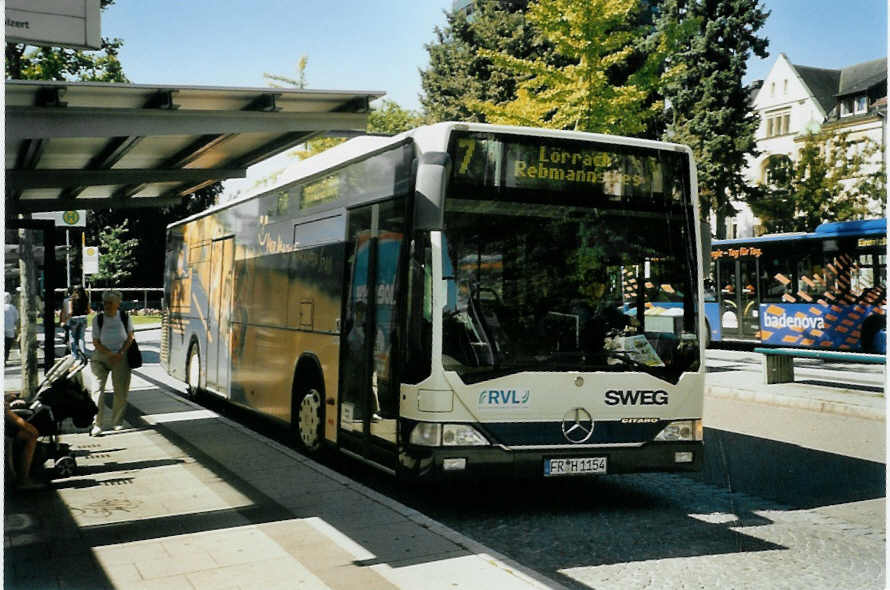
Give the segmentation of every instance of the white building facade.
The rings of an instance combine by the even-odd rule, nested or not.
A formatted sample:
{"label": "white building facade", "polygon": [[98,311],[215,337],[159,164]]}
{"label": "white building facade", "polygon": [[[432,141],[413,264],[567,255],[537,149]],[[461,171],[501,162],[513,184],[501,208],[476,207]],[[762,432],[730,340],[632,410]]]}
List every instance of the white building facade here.
{"label": "white building facade", "polygon": [[[875,142],[882,149],[875,155],[874,166],[879,167],[883,161],[885,151],[887,98],[887,59],[883,58],[850,66],[839,70],[822,69],[792,64],[785,54],[781,53],[767,76],[758,89],[752,89],[752,106],[761,119],[755,138],[760,155],[756,158],[749,158],[745,174],[750,185],[767,184],[767,169],[772,158],[785,157],[797,162],[804,134],[817,132],[836,133],[849,133],[848,139],[852,142],[866,137]],[[737,201],[733,203],[739,212],[736,216],[727,220],[727,238],[750,237],[763,233],[759,222],[745,202]],[[875,216],[880,214],[880,207],[875,209]]]}

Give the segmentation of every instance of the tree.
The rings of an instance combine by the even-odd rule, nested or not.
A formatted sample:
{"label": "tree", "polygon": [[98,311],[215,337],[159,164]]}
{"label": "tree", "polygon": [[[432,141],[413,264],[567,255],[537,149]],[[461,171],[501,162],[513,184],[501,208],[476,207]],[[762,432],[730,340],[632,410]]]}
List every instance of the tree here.
{"label": "tree", "polygon": [[205,210],[215,204],[222,189],[221,183],[215,183],[183,198],[178,204],[160,208],[93,210],[89,212],[88,223],[86,231],[88,244],[101,244],[100,231],[106,227],[118,227],[125,223],[132,239],[138,242],[131,253],[134,265],[132,275],[139,284],[130,286],[140,286],[155,287],[163,284],[165,260],[162,249],[158,247],[165,239],[164,228],[170,224]]}
{"label": "tree", "polygon": [[[37,302],[40,298],[36,276],[36,267],[32,256],[34,245],[33,232],[26,229],[19,229],[19,269],[21,280],[21,290],[19,302],[20,316],[20,351],[22,362],[22,394],[25,399],[30,399],[38,390],[37,359],[37,327],[40,315]],[[52,305],[51,301],[45,301],[43,305]]]}
{"label": "tree", "polygon": [[[55,80],[59,81],[70,80],[112,82],[125,83],[129,82],[124,73],[118,55],[123,42],[120,38],[102,38],[100,51],[87,51],[53,47],[30,48],[25,44],[6,43],[6,79]],[[100,5],[102,10],[113,4],[115,0],[102,0]]]}
{"label": "tree", "polygon": [[425,118],[418,112],[404,108],[394,101],[383,99],[377,107],[372,108],[368,116],[367,132],[377,134],[394,135],[412,129],[425,123]]}
{"label": "tree", "polygon": [[422,88],[421,103],[427,117],[433,121],[485,121],[485,114],[467,106],[467,99],[498,104],[514,99],[516,95],[516,79],[512,68],[503,66],[477,51],[483,49],[523,59],[545,58],[549,50],[526,20],[524,9],[517,3],[506,3],[499,0],[475,0],[471,18],[462,9],[446,12],[447,26],[443,29],[435,28],[436,42],[425,45],[430,62],[429,68],[420,71]]}
{"label": "tree", "polygon": [[308,63],[308,56],[303,55],[298,61],[297,66],[298,78],[292,78],[281,75],[266,73],[262,74],[264,78],[271,81],[270,85],[277,88],[293,88],[302,89],[306,88],[306,70]]}
{"label": "tree", "polygon": [[747,156],[756,156],[754,134],[760,121],[748,102],[748,92],[742,84],[747,62],[752,53],[762,58],[767,57],[768,40],[757,35],[770,13],[763,10],[758,0],[664,0],[656,25],[664,47],[668,49],[668,67],[663,80],[663,94],[671,107],[665,139],[689,145],[693,150],[697,163],[701,209],[706,220],[714,210],[717,217],[716,236],[725,238],[725,219],[735,213],[731,201],[733,196],[744,196],[748,190],[743,174]]}
{"label": "tree", "polygon": [[480,49],[477,54],[491,59],[494,64],[511,71],[518,81],[515,99],[502,103],[469,99],[466,105],[483,113],[490,122],[629,135],[644,135],[664,108],[656,96],[663,57],[658,46],[649,45],[649,54],[644,52],[644,42],[653,31],[645,23],[645,15],[640,0],[540,0],[529,5],[526,17],[544,42],[554,48],[551,58],[518,58],[503,52]]}
{"label": "tree", "polygon": [[810,231],[823,222],[860,219],[879,210],[883,216],[886,199],[886,171],[883,163],[875,165],[875,156],[880,153],[880,147],[870,139],[851,142],[848,135],[809,134],[804,137],[798,160],[794,161],[787,157],[774,157],[769,160],[767,171],[768,185],[758,187],[748,198],[748,204],[769,232]]}
{"label": "tree", "polygon": [[99,249],[100,253],[98,273],[94,274],[93,278],[107,283],[107,286],[120,286],[126,283],[134,273],[135,267],[135,261],[133,253],[138,243],[138,239],[129,239],[125,237],[128,232],[128,223],[126,219],[118,226],[105,226],[99,233]]}

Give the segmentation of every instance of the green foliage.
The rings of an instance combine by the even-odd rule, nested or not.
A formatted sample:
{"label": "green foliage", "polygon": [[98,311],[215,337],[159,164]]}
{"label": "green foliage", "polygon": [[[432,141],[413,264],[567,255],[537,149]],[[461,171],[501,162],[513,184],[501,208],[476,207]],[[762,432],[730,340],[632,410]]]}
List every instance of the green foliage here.
{"label": "green foliage", "polygon": [[415,111],[401,107],[397,102],[383,99],[378,107],[373,108],[369,114],[367,129],[369,133],[393,135],[421,126],[425,123],[424,117]]}
{"label": "green foliage", "polygon": [[[367,133],[386,135],[394,135],[414,128],[424,124],[425,120],[419,113],[409,109],[405,109],[392,100],[382,100],[380,106],[372,109],[368,116]],[[331,148],[344,142],[344,138],[337,138],[323,137],[307,142],[305,149],[297,150],[294,154],[301,159],[307,158]]]}
{"label": "green foliage", "polygon": [[126,283],[134,273],[136,264],[133,255],[138,242],[137,238],[129,239],[125,237],[129,230],[126,218],[119,226],[105,226],[99,233],[99,272],[93,275],[94,280],[105,282],[107,286],[120,286]]}
{"label": "green foliage", "polygon": [[551,59],[533,58],[518,58],[503,52],[481,49],[477,53],[510,72],[519,80],[515,99],[504,103],[469,99],[465,104],[484,114],[490,122],[629,135],[644,135],[664,107],[655,97],[659,81],[659,70],[664,58],[657,45],[643,45],[652,29],[646,25],[640,0],[539,0],[529,5],[526,17],[545,43],[554,48]]}
{"label": "green foliage", "polygon": [[139,284],[122,286],[159,286],[163,284],[164,262],[163,250],[160,246],[166,239],[165,227],[170,224],[205,210],[215,204],[218,196],[222,191],[221,183],[215,183],[183,198],[179,204],[162,208],[97,210],[89,211],[86,242],[92,244],[100,243],[99,228],[120,226],[125,223],[131,237],[138,242],[132,252],[134,267],[131,279]]}
{"label": "green foliage", "polygon": [[886,170],[882,159],[876,158],[881,148],[873,141],[868,139],[850,142],[848,134],[826,135],[809,134],[805,137],[796,163],[787,157],[771,158],[767,172],[769,186],[760,186],[747,198],[751,209],[761,220],[768,232],[811,231],[822,222],[854,220],[874,215],[878,209],[884,214],[886,198]]}
{"label": "green foliage", "polygon": [[478,51],[485,50],[500,53],[520,59],[546,58],[550,50],[527,21],[523,9],[511,3],[504,3],[499,0],[475,0],[472,15],[469,19],[463,11],[446,12],[447,26],[443,29],[435,28],[436,42],[426,45],[430,63],[428,69],[420,71],[422,88],[421,103],[430,121],[485,121],[485,113],[467,107],[467,99],[499,104],[516,98],[517,79],[512,68],[501,65]]}
{"label": "green foliage", "polygon": [[733,196],[744,196],[748,190],[743,175],[747,157],[756,155],[754,134],[760,122],[748,102],[748,93],[742,84],[747,62],[752,53],[762,58],[767,57],[768,40],[757,35],[769,13],[764,11],[757,0],[664,0],[656,26],[660,45],[667,55],[667,67],[663,77],[663,93],[671,108],[665,139],[689,145],[695,153],[702,209],[706,216],[712,209],[718,214],[717,237],[723,237],[724,225],[721,220],[735,212],[730,201]]}

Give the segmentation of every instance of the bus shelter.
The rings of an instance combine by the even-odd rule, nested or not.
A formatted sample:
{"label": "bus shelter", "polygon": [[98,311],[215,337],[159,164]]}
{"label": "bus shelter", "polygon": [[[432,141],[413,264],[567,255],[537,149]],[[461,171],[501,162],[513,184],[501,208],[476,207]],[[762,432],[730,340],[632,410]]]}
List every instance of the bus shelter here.
{"label": "bus shelter", "polygon": [[5,290],[14,292],[22,283],[18,261],[23,244],[33,256],[37,302],[44,337],[42,358],[46,368],[54,361],[54,319],[53,290],[57,286],[54,231],[51,224],[28,218],[36,212],[171,206],[199,189],[221,180],[245,177],[248,167],[321,135],[365,131],[370,101],[383,96],[384,92],[121,84],[45,81],[5,81]]}

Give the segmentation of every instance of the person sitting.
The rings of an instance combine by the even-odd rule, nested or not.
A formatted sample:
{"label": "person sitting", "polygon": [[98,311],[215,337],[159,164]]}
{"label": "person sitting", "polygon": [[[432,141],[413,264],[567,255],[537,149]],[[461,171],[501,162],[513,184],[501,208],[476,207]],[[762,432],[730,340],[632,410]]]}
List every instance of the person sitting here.
{"label": "person sitting", "polygon": [[14,463],[14,470],[16,474],[16,487],[20,490],[30,490],[42,488],[46,485],[31,479],[30,474],[38,440],[40,435],[36,427],[11,410],[10,405],[11,400],[7,397],[5,401],[5,420],[6,436],[13,438],[22,445],[21,453],[18,461]]}

